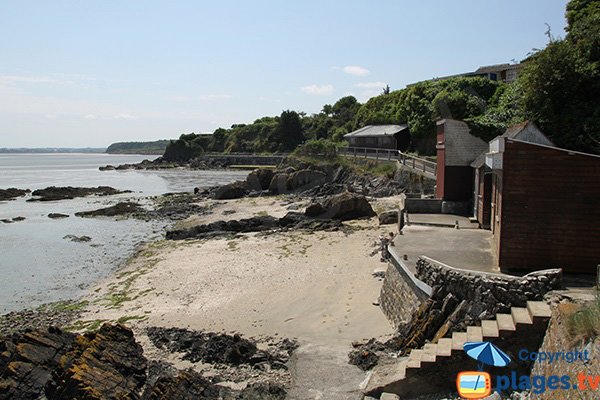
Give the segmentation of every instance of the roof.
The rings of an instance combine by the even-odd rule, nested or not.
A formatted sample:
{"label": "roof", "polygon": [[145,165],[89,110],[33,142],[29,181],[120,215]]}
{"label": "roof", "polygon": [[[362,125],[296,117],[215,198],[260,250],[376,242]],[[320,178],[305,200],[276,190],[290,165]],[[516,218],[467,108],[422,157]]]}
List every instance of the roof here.
{"label": "roof", "polygon": [[401,125],[369,125],[344,135],[345,138],[352,137],[364,137],[391,136],[395,134],[408,129],[408,125],[405,124]]}
{"label": "roof", "polygon": [[482,153],[488,149],[488,143],[477,137],[470,134],[470,130],[466,122],[449,119],[438,121],[438,124],[444,124],[445,166],[470,166]]}
{"label": "roof", "polygon": [[510,65],[512,64],[505,63],[504,64],[500,64],[484,66],[479,67],[474,73],[485,73],[496,72],[507,69],[512,66]]}
{"label": "roof", "polygon": [[475,168],[479,168],[485,165],[487,151],[485,151],[479,155],[470,165],[471,167]]}

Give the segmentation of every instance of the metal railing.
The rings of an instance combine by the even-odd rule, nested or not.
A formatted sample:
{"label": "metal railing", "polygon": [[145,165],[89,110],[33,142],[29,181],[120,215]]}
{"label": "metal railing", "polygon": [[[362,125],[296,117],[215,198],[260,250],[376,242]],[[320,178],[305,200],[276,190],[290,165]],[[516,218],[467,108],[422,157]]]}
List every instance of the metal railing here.
{"label": "metal railing", "polygon": [[357,158],[361,158],[372,159],[378,161],[390,161],[394,160],[405,166],[418,171],[435,176],[436,176],[437,165],[436,162],[431,161],[404,153],[398,150],[379,148],[357,147],[342,147],[337,150],[338,155],[350,156]]}

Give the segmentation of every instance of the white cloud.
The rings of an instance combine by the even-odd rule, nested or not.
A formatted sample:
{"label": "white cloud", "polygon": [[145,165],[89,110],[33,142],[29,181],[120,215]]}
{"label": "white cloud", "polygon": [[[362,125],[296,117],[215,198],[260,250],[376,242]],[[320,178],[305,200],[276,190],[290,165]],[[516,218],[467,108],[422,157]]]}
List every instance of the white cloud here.
{"label": "white cloud", "polygon": [[386,85],[386,83],[377,81],[379,82],[367,82],[355,84],[354,86],[359,88],[370,89],[383,89]]}
{"label": "white cloud", "polygon": [[369,70],[363,67],[359,66],[354,66],[350,65],[342,68],[342,69],[344,73],[356,76],[365,76],[369,74],[370,72]]}
{"label": "white cloud", "polygon": [[320,85],[312,84],[313,85],[308,85],[301,88],[301,91],[308,94],[315,95],[331,95],[333,92],[333,85],[329,84],[324,85]]}
{"label": "white cloud", "polygon": [[95,119],[97,118],[96,115],[92,114],[88,114],[83,117],[85,119]]}
{"label": "white cloud", "polygon": [[206,95],[202,95],[199,97],[201,101],[202,100],[218,100],[231,99],[233,96],[226,94],[208,94]]}
{"label": "white cloud", "polygon": [[125,113],[121,113],[116,115],[115,114],[115,118],[120,119],[137,120],[138,118],[137,116],[130,114]]}

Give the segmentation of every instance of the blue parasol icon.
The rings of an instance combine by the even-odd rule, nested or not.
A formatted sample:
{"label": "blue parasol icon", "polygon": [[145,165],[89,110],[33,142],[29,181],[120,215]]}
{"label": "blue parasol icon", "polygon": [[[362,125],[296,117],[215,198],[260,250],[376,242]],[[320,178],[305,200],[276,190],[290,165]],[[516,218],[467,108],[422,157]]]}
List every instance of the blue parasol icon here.
{"label": "blue parasol icon", "polygon": [[468,342],[463,345],[463,348],[467,355],[479,362],[479,369],[483,370],[483,364],[499,367],[506,367],[511,361],[510,357],[496,346],[490,342]]}

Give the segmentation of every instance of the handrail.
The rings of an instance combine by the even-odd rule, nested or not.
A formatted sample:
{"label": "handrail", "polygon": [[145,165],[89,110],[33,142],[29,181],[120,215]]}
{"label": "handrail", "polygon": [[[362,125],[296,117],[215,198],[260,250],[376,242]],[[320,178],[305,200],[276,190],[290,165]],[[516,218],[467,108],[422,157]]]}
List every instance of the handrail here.
{"label": "handrail", "polygon": [[342,147],[338,148],[338,154],[350,155],[356,157],[381,159],[396,160],[402,164],[411,168],[422,172],[431,174],[435,176],[437,171],[437,163],[418,157],[404,153],[398,150],[381,148],[357,147]]}

